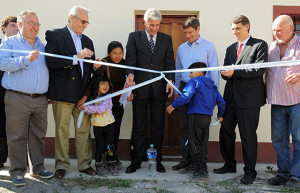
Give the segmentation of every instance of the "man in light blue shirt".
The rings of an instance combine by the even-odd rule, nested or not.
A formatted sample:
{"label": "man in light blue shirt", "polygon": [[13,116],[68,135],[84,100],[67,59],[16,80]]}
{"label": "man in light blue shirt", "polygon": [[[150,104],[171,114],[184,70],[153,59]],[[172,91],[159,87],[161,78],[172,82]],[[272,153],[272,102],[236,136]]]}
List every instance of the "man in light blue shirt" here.
{"label": "man in light blue shirt", "polygon": [[26,158],[28,149],[30,160],[30,166],[32,169],[32,176],[36,176],[42,178],[51,178],[55,174],[44,169],[44,150],[45,138],[47,130],[47,112],[48,102],[46,94],[48,90],[49,78],[49,73],[45,61],[45,57],[38,52],[44,52],[44,45],[37,36],[39,31],[40,24],[38,18],[34,12],[26,11],[22,11],[18,17],[18,26],[20,30],[19,34],[4,39],[0,47],[2,49],[26,50],[31,52],[29,54],[25,54],[9,52],[0,52],[0,70],[5,72],[2,81],[2,86],[7,90],[5,94],[6,125],[7,133],[8,153],[10,160],[10,173],[14,186],[25,186],[24,176],[27,170]]}
{"label": "man in light blue shirt", "polygon": [[[176,70],[187,69],[193,63],[197,62],[201,62],[205,63],[209,67],[218,67],[218,62],[217,53],[214,44],[202,38],[199,33],[200,29],[200,24],[198,19],[194,17],[189,17],[183,24],[183,31],[188,41],[179,46],[177,51]],[[182,156],[182,158],[179,164],[172,167],[173,170],[179,170],[179,173],[188,173],[193,172],[193,166],[191,163],[191,157],[189,153],[187,142],[189,130],[188,131],[189,125],[187,111],[187,105],[184,105],[180,107],[179,106],[180,120],[179,145]],[[175,73],[175,86],[181,90],[185,87],[190,78],[189,76],[190,72],[185,72],[181,73]],[[216,71],[209,71],[206,73],[206,77],[211,79],[218,88],[219,82],[219,73]],[[178,98],[179,94],[175,92],[175,100]],[[205,150],[207,153],[207,144],[205,144]],[[208,133],[206,137],[208,138]]]}

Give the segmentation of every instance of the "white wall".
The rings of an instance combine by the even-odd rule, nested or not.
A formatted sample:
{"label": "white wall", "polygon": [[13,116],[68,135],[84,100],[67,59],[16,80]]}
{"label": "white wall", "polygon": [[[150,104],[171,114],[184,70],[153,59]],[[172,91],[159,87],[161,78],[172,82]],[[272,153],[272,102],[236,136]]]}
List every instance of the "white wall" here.
{"label": "white wall", "polygon": [[[224,64],[223,63],[226,47],[235,42],[229,23],[230,19],[240,14],[246,15],[250,19],[251,25],[251,29],[250,34],[254,37],[263,39],[269,44],[272,40],[272,34],[271,27],[273,16],[273,5],[289,5],[300,6],[300,0],[279,0],[275,1],[271,0],[221,0],[217,1],[195,0],[184,1],[176,0],[154,0],[150,1],[136,0],[127,0],[129,1],[119,0],[112,1],[86,0],[56,0],[46,1],[28,0],[24,1],[16,0],[12,2],[7,1],[1,2],[0,11],[0,18],[10,15],[17,15],[23,10],[28,9],[36,12],[42,25],[40,29],[39,37],[43,42],[45,31],[48,29],[64,27],[67,23],[67,15],[70,8],[75,5],[80,5],[84,6],[90,10],[89,19],[91,23],[84,33],[93,40],[96,52],[96,56],[101,58],[105,56],[108,43],[113,40],[117,40],[121,42],[125,49],[128,36],[130,32],[134,31],[134,10],[146,10],[147,8],[154,7],[163,10],[198,11],[200,12],[199,16],[201,25],[200,33],[202,37],[213,42],[216,46],[220,65]],[[270,105],[266,105],[262,108],[259,127],[257,132],[259,142],[270,142]],[[126,139],[130,138],[132,114],[131,111],[131,102],[126,109],[121,131],[121,138]],[[51,106],[49,106],[49,120],[47,137],[55,137],[55,128]],[[210,141],[218,141],[219,126],[211,128]],[[223,93],[225,83],[221,80],[220,85],[220,92]],[[70,136],[74,138],[74,130],[70,129]],[[0,38],[4,37],[1,33]]]}

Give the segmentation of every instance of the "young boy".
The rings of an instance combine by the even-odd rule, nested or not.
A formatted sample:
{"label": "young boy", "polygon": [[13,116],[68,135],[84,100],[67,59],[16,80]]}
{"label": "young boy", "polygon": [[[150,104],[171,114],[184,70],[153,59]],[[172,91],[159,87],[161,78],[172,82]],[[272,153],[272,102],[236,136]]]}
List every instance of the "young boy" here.
{"label": "young boy", "polygon": [[[206,162],[207,150],[205,150],[205,146],[208,142],[208,138],[205,138],[209,131],[209,128],[214,108],[217,102],[218,108],[218,120],[223,121],[222,117],[225,110],[225,102],[211,79],[205,77],[206,71],[198,71],[196,72],[190,72],[190,79],[184,89],[182,94],[170,105],[165,109],[170,115],[173,110],[179,106],[189,103],[188,108],[187,114],[189,115],[189,135],[188,142],[190,153],[192,157],[192,164],[195,169],[193,174],[189,174],[188,177],[194,179],[204,179],[208,178],[208,174]],[[201,68],[205,68],[207,64],[200,62],[195,62],[187,69]]]}

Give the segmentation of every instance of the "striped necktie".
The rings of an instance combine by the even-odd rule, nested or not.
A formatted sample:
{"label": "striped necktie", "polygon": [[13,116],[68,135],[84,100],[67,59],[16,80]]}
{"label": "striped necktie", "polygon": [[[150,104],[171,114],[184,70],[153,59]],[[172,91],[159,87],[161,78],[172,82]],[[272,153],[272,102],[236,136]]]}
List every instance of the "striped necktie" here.
{"label": "striped necktie", "polygon": [[153,36],[151,35],[149,35],[150,39],[149,42],[151,50],[151,53],[155,52],[154,51],[154,45]]}

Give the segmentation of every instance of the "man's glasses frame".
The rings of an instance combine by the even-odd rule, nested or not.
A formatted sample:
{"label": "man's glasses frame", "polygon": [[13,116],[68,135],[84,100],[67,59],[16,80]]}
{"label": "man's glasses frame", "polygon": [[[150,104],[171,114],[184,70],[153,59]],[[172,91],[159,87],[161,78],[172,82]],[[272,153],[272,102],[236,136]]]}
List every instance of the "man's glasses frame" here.
{"label": "man's glasses frame", "polygon": [[82,25],[86,24],[89,25],[90,23],[90,22],[83,19],[80,19],[78,16],[74,15],[74,18],[79,19],[81,21]]}

